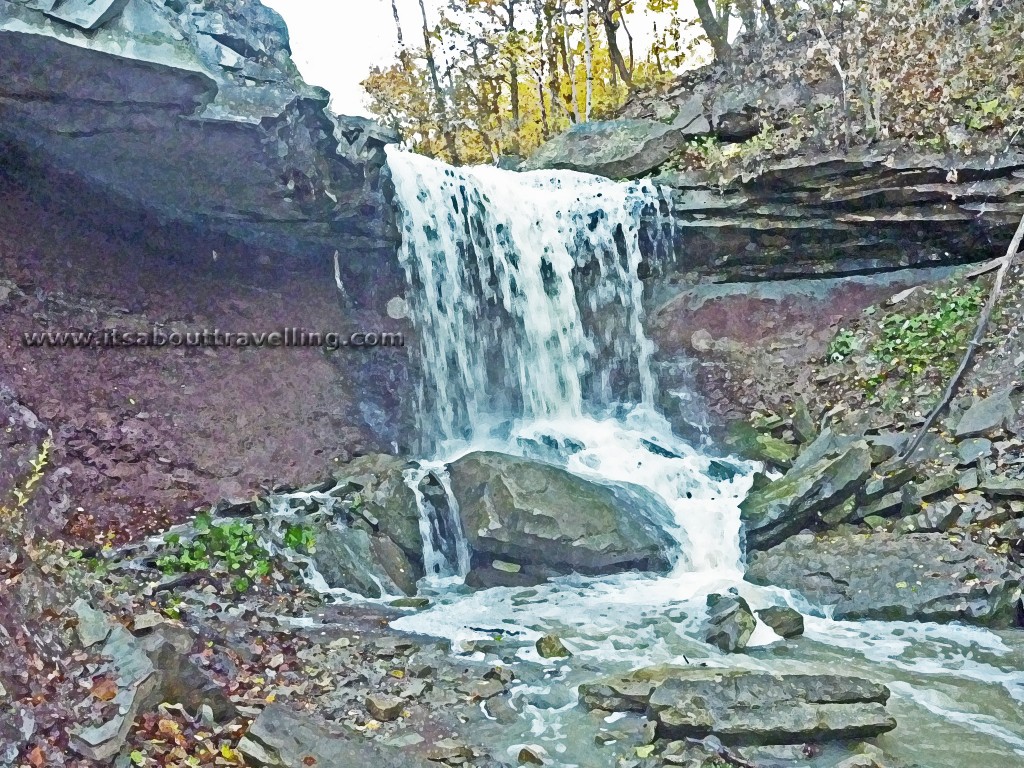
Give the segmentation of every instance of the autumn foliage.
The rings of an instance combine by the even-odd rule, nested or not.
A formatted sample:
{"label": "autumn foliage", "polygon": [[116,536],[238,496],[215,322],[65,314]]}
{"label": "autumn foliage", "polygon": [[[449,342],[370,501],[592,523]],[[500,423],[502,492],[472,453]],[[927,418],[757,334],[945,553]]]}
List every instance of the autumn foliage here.
{"label": "autumn foliage", "polygon": [[[713,165],[741,156],[744,161],[812,149],[839,149],[887,140],[929,151],[993,152],[1024,143],[1024,4],[1007,0],[891,0],[778,2],[743,0],[694,3],[699,13],[675,0],[616,2],[608,0],[452,0],[433,24],[424,14],[422,47],[405,47],[393,66],[374,69],[365,80],[372,110],[384,122],[400,130],[413,150],[457,162],[494,162],[504,155],[528,155],[542,142],[575,123],[619,115],[670,118],[672,100],[681,101],[696,90],[711,100],[732,94],[754,93],[751,105],[764,131],[757,142],[736,153],[707,142],[685,157],[686,164]],[[784,103],[756,95],[785,89],[799,96]],[[643,21],[645,35],[633,35]]]}

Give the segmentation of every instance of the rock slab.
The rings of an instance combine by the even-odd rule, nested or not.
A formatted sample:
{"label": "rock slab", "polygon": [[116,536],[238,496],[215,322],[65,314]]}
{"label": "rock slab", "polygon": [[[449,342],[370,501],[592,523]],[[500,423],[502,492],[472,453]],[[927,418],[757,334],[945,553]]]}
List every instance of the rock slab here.
{"label": "rock slab", "polygon": [[971,541],[952,541],[942,533],[918,533],[903,535],[878,532],[869,534],[797,535],[766,551],[751,554],[745,578],[755,584],[779,586],[797,591],[817,605],[832,607],[835,619],[848,620],[959,621],[997,627],[1008,627],[1017,624],[1023,574],[1006,559]]}
{"label": "rock slab", "polygon": [[712,734],[729,745],[767,745],[870,738],[892,730],[897,724],[884,708],[890,693],[885,686],[860,678],[831,675],[780,675],[737,669],[678,668],[664,667],[636,671],[628,676],[581,686],[581,702],[590,709],[644,711],[656,724],[659,738],[703,738]]}
{"label": "rock slab", "polygon": [[373,766],[377,768],[424,768],[432,764],[407,752],[371,744],[362,736],[340,730],[333,730],[309,717],[294,712],[281,704],[270,704],[256,719],[238,745],[238,749],[249,764],[263,768],[307,768],[311,766]]}
{"label": "rock slab", "polygon": [[[866,441],[859,440],[844,447],[837,457],[826,456],[809,464],[799,462],[783,477],[748,495],[741,505],[741,515],[748,549],[753,550],[771,547],[798,532],[823,512],[834,509],[853,497],[871,474],[871,451]],[[806,452],[812,452],[816,444],[812,444]]]}

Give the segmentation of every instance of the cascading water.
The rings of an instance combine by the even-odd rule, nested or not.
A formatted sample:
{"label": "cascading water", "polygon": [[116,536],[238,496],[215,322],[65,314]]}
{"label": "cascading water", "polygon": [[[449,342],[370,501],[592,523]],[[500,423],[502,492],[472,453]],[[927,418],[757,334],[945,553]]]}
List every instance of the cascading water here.
{"label": "cascading water", "polygon": [[[401,215],[402,259],[410,283],[409,302],[421,341],[420,423],[429,460],[407,474],[408,483],[419,493],[427,588],[436,588],[432,607],[392,622],[397,629],[449,637],[457,650],[504,638],[494,652],[506,659],[539,661],[532,643],[543,633],[558,632],[582,663],[564,664],[537,682],[513,686],[509,704],[522,715],[514,725],[496,724],[490,738],[516,756],[520,742],[542,743],[559,767],[612,765],[593,741],[593,722],[575,706],[577,685],[594,677],[594,664],[607,674],[662,662],[794,672],[845,672],[887,682],[894,693],[889,706],[902,728],[878,742],[897,759],[944,768],[1015,768],[1024,754],[1024,728],[1017,713],[1024,697],[1024,644],[982,629],[898,622],[837,622],[796,595],[743,582],[738,505],[750,485],[750,467],[736,461],[718,462],[676,437],[656,409],[651,345],[644,335],[640,267],[641,216],[658,209],[658,191],[646,184],[624,185],[573,173],[512,173],[490,168],[457,169],[388,148],[389,166]],[[672,573],[559,578],[529,589],[493,588],[469,594],[446,588],[466,574],[470,557],[458,527],[458,507],[445,482],[444,465],[464,452],[483,448],[556,461],[577,474],[603,482],[627,482],[647,487],[673,509],[680,556]],[[787,603],[807,614],[807,630],[801,643],[740,654],[721,654],[697,638],[706,594],[733,587],[755,608]],[[760,623],[750,645],[769,644],[777,638]],[[828,753],[805,764],[810,767],[835,765]],[[665,255],[672,243],[655,239],[653,253]],[[980,762],[962,762],[961,754],[977,755]],[[971,703],[956,697],[969,691]]]}
{"label": "cascading water", "polygon": [[[712,461],[672,436],[667,423],[654,409],[653,347],[643,330],[640,239],[643,212],[658,211],[658,191],[649,184],[626,185],[575,172],[513,173],[492,168],[455,169],[435,161],[389,148],[389,166],[401,218],[401,259],[411,287],[409,305],[420,336],[423,371],[419,413],[422,432],[439,458],[480,446],[520,454],[539,444],[572,445],[573,451],[553,457],[573,472],[605,482],[635,482],[658,494],[675,511],[682,569],[701,571],[723,569],[735,577],[740,570],[738,502],[747,488],[743,471],[733,480],[715,480],[708,474]],[[427,510],[420,525],[426,530],[435,527]],[[437,570],[451,574],[453,562]]]}
{"label": "cascading water", "polygon": [[642,331],[641,286],[635,275],[641,258],[638,240],[641,209],[653,202],[651,187],[628,186],[581,174],[515,174],[491,168],[455,169],[423,157],[389,150],[389,166],[402,216],[402,262],[410,281],[412,317],[420,332],[424,374],[420,410],[423,432],[448,440],[470,441],[484,437],[497,419],[513,417],[529,421],[580,417],[617,400],[652,405],[654,386],[650,365],[652,347]]}

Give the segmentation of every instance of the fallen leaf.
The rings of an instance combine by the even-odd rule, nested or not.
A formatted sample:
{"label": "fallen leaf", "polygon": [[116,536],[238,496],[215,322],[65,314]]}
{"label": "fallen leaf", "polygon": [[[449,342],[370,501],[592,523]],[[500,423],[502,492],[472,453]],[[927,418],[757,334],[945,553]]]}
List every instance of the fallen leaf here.
{"label": "fallen leaf", "polygon": [[97,699],[101,701],[110,701],[118,694],[118,687],[116,682],[109,678],[104,678],[97,683],[94,683],[91,690],[92,695]]}

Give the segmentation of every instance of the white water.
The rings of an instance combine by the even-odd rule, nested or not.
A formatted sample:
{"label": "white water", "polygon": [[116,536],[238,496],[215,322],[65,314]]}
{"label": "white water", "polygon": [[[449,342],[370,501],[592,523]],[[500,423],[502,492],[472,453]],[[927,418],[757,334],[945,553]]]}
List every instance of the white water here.
{"label": "white water", "polygon": [[[577,658],[597,662],[607,671],[664,662],[753,667],[782,671],[832,671],[839,660],[849,671],[893,683],[895,707],[926,729],[939,723],[985,754],[988,766],[1017,765],[1024,724],[1005,721],[1006,702],[1019,703],[1024,680],[1008,660],[1014,655],[995,634],[980,629],[880,622],[833,622],[822,610],[783,590],[757,587],[743,581],[738,505],[749,488],[752,466],[735,460],[732,480],[711,476],[713,460],[674,435],[656,409],[651,345],[643,333],[640,237],[641,212],[656,209],[657,191],[648,185],[627,185],[569,172],[516,174],[491,168],[458,169],[389,148],[389,165],[401,214],[402,260],[410,282],[409,305],[422,343],[423,385],[420,395],[420,426],[433,460],[409,478],[411,485],[467,451],[485,449],[546,459],[596,481],[639,484],[661,497],[672,511],[679,558],[670,575],[624,574],[600,578],[566,577],[529,589],[489,589],[469,595],[444,589],[466,573],[466,559],[441,557],[430,543],[424,556],[435,575],[424,586],[437,594],[433,608],[395,621],[397,628],[449,637],[459,649],[500,635],[515,658],[540,662],[532,643],[547,631],[559,634]],[[808,615],[807,640],[796,657],[723,655],[696,640],[707,594],[734,588],[755,608],[787,603]],[[523,686],[520,692],[530,728],[520,736],[539,739],[568,766],[581,759],[569,731],[574,699],[539,707],[530,701],[559,685],[574,690],[574,672],[568,665],[542,686]],[[936,683],[972,686],[994,700],[989,711],[955,708]],[[779,638],[761,623],[750,645],[769,646]],[[894,742],[886,748],[915,756],[917,748]],[[431,520],[424,514],[421,530],[430,531]],[[943,765],[971,765],[954,757]]]}

